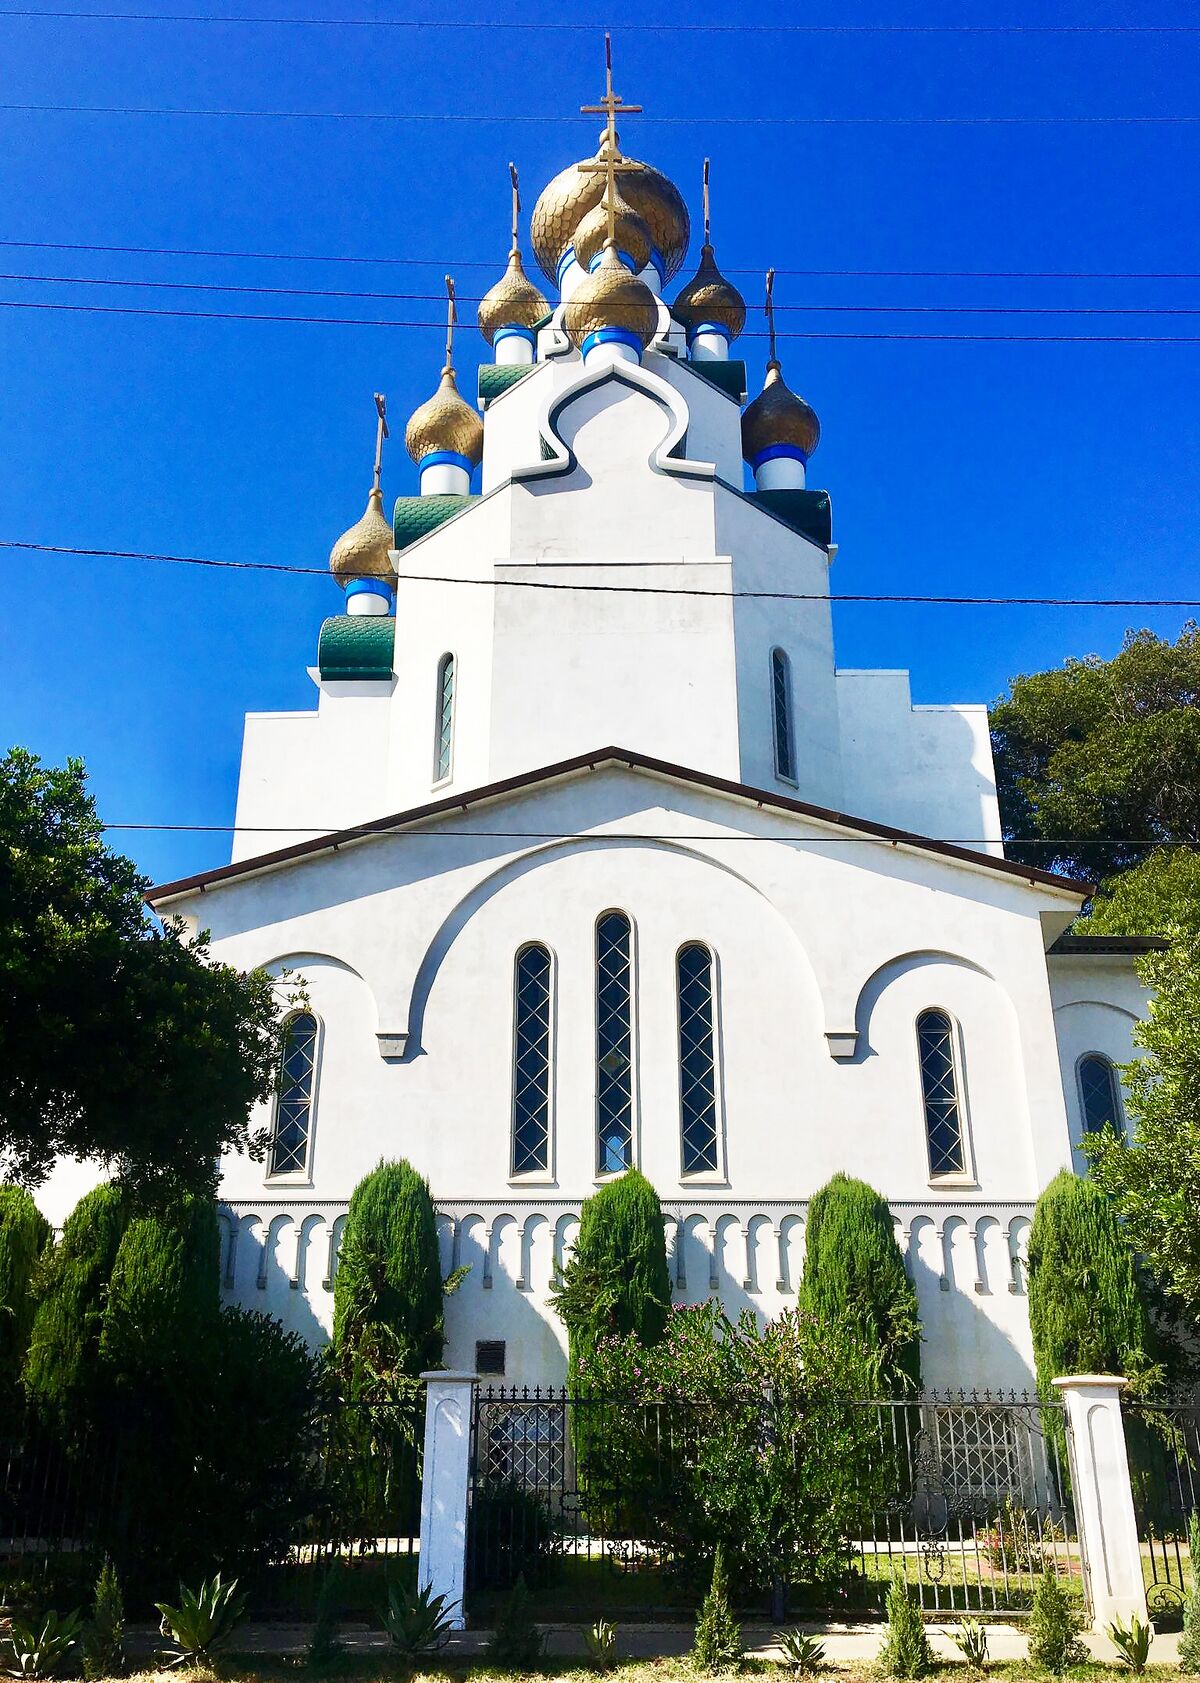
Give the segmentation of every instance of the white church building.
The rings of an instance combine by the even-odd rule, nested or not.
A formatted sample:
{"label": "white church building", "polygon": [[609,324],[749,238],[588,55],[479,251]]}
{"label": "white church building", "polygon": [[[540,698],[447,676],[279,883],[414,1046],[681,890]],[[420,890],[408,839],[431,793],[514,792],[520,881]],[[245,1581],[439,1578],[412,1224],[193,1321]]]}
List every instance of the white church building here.
{"label": "white church building", "polygon": [[477,408],[457,392],[450,347],[438,390],[407,424],[419,494],[400,496],[389,524],[376,475],[366,514],[332,550],[344,608],[319,628],[312,710],[247,716],[232,863],[153,890],[154,909],[210,930],[220,960],[303,977],[279,1095],[258,1120],[272,1137],[266,1159],[222,1162],[223,1288],[229,1300],[271,1312],[316,1344],[328,1337],[339,1242],[352,1189],[381,1159],[405,1157],[430,1180],[447,1268],[471,1265],[447,1308],[447,1363],[522,1383],[562,1381],[566,1342],[547,1295],[589,1194],[631,1164],[647,1174],[663,1201],[676,1302],[719,1297],[769,1318],[796,1301],[808,1198],[840,1169],[885,1193],[920,1301],[926,1384],[1023,1388],[1032,1372],[1022,1257],[1037,1194],[1076,1153],[1082,1130],[1123,1115],[1113,1065],[1132,1057],[1131,1031],[1145,1004],[1129,942],[1065,937],[1088,888],[1004,857],[985,706],[912,704],[906,672],[839,668],[829,590],[834,551],[827,492],[810,486],[818,417],[785,383],[772,336],[765,386],[747,407],[747,367],[732,354],[746,311],[705,238],[696,276],[675,293],[691,235],[683,197],[661,173],[620,153],[610,86],[608,125],[595,158],[564,170],[537,200],[530,239],[553,302],[526,276],[515,238],[507,270],[478,312],[495,360],[480,369]]}

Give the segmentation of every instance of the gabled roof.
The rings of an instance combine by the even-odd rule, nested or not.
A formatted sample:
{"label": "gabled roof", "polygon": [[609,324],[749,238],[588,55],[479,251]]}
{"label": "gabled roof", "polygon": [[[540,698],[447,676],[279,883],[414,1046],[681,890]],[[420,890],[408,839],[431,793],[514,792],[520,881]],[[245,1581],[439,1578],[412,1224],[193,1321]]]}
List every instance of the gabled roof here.
{"label": "gabled roof", "polygon": [[1089,883],[970,849],[947,841],[933,839],[637,753],[609,746],[391,815],[151,888],[146,899],[155,908],[174,898],[215,887],[388,834],[449,813],[463,813],[472,806],[529,790],[553,781],[609,765],[643,771],[668,780],[815,821],[856,834],[946,857],[974,867],[981,867],[1086,899],[1093,889]]}

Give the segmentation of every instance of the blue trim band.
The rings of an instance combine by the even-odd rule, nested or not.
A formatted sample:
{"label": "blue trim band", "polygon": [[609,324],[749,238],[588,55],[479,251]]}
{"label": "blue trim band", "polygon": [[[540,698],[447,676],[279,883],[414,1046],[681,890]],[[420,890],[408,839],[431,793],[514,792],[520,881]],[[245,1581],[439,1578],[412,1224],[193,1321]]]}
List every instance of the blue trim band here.
{"label": "blue trim band", "polygon": [[634,350],[640,363],[643,347],[640,338],[631,332],[617,327],[608,326],[597,329],[586,336],[581,347],[582,357],[586,360],[590,350],[603,343],[617,343],[625,345]]}
{"label": "blue trim band", "polygon": [[697,336],[701,334],[717,335],[723,338],[727,345],[731,343],[733,336],[728,327],[723,324],[714,322],[701,322],[687,332],[687,343],[689,348]]}
{"label": "blue trim band", "polygon": [[751,458],[749,464],[754,471],[768,460],[784,458],[796,460],[806,467],[809,456],[797,446],[789,444],[776,444],[768,447]]}
{"label": "blue trim band", "polygon": [[556,280],[560,287],[564,276],[570,266],[576,262],[574,247],[572,243],[566,249],[558,261],[556,268]]}
{"label": "blue trim band", "polygon": [[[630,254],[618,248],[618,257],[621,262],[630,273],[635,274],[641,273],[634,266],[634,262]],[[592,258],[589,264],[588,273],[595,273],[603,260],[605,247]]]}
{"label": "blue trim band", "polygon": [[532,330],[524,327],[516,326],[505,326],[496,330],[493,337],[493,348],[503,339],[516,337],[522,340],[532,348],[535,344],[535,336]]}
{"label": "blue trim band", "polygon": [[369,594],[384,597],[390,604],[394,599],[393,591],[383,579],[368,577],[351,579],[345,586],[345,594],[347,598],[359,594]]}
{"label": "blue trim band", "polygon": [[657,249],[652,249],[650,256],[650,263],[655,269],[659,278],[660,285],[665,284],[666,278],[665,263]]}
{"label": "blue trim band", "polygon": [[450,451],[436,451],[423,456],[420,460],[418,466],[421,473],[427,468],[439,465],[455,465],[464,469],[469,476],[472,471],[473,465],[469,459],[458,453]]}

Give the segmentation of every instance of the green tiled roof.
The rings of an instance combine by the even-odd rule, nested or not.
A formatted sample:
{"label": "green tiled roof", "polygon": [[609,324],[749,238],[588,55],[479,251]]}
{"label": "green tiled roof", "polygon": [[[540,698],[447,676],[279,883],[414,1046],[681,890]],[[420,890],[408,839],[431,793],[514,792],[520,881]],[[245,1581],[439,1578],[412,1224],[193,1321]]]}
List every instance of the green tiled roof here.
{"label": "green tiled roof", "polygon": [[513,365],[481,364],[478,369],[478,397],[480,406],[486,409],[489,403],[509,389],[532,371],[533,365]]}
{"label": "green tiled roof", "polygon": [[742,360],[714,360],[690,360],[683,364],[695,374],[705,379],[741,405],[744,400],[747,390],[746,363]]}
{"label": "green tiled roof", "polygon": [[396,501],[393,520],[394,548],[402,550],[462,511],[479,498],[468,494],[442,494],[438,495],[399,497]]}
{"label": "green tiled roof", "polygon": [[393,675],[394,640],[396,621],[390,616],[342,615],[325,619],[319,634],[318,663],[321,678],[325,680],[360,681],[388,681]]}
{"label": "green tiled roof", "polygon": [[831,543],[832,525],[831,505],[828,492],[819,490],[778,489],[744,493],[749,501],[763,507],[803,536],[824,548]]}

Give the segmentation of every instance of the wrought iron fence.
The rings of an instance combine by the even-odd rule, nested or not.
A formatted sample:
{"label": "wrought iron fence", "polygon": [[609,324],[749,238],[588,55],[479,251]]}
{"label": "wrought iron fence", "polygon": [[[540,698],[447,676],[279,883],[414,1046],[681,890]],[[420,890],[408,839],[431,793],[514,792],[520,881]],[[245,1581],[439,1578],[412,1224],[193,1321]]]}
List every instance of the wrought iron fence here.
{"label": "wrought iron fence", "polygon": [[1158,1403],[1131,1401],[1124,1408],[1131,1477],[1149,1611],[1161,1628],[1181,1620],[1184,1598],[1198,1565],[1191,1556],[1188,1542],[1191,1517],[1200,1511],[1200,1401],[1195,1398]]}
{"label": "wrought iron fence", "polygon": [[626,1619],[694,1605],[704,1590],[713,1548],[719,1540],[731,1558],[731,1581],[745,1606],[793,1607],[877,1611],[894,1576],[904,1578],[927,1611],[1020,1614],[1028,1609],[1039,1574],[1052,1569],[1082,1604],[1087,1584],[1071,1500],[1062,1409],[1026,1395],[964,1393],[865,1401],[762,1395],[712,1400],[571,1395],[563,1390],[492,1388],[477,1393],[473,1417],[466,1590],[475,1609],[523,1576],[545,1610],[576,1617],[619,1608]]}

